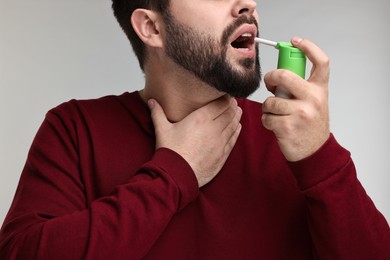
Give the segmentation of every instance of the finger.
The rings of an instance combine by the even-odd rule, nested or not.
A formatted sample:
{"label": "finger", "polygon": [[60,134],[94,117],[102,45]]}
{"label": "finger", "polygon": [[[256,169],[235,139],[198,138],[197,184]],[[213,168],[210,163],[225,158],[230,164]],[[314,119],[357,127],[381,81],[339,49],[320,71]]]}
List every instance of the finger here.
{"label": "finger", "polygon": [[270,114],[263,114],[261,120],[263,124],[264,127],[269,130],[274,132],[276,134],[280,129],[284,129],[281,124],[283,123],[286,116]]}
{"label": "finger", "polygon": [[[232,146],[233,145],[234,147],[234,144],[237,139],[238,135],[241,130],[241,126],[240,122],[242,113],[242,110],[241,109],[237,109],[237,112],[235,116],[223,130],[221,134],[223,141],[224,139],[226,143],[225,148],[227,147],[228,148]],[[237,132],[238,130],[238,134]]]}
{"label": "finger", "polygon": [[292,101],[287,99],[274,97],[268,97],[264,102],[262,107],[263,111],[263,113],[269,114],[280,115],[289,115],[292,113],[292,109],[291,104],[292,106]]}
{"label": "finger", "polygon": [[197,110],[195,112],[199,114],[203,115],[207,118],[213,120],[217,118],[227,110],[231,107],[237,107],[237,101],[233,98],[227,95],[225,95],[211,102]]}
{"label": "finger", "polygon": [[[299,76],[292,72],[287,70],[274,70],[267,73],[264,77],[264,81],[266,88],[276,96],[277,94],[277,89],[285,91],[289,97],[291,95],[297,99],[306,99],[307,95],[308,85],[307,81],[303,79]],[[278,95],[278,97],[284,97],[279,95]]]}
{"label": "finger", "polygon": [[216,118],[214,120],[214,124],[219,125],[221,130],[225,128],[231,123],[235,120],[238,124],[239,119],[240,120],[242,114],[242,110],[236,103],[232,103],[223,113]]}
{"label": "finger", "polygon": [[[242,109],[239,107],[238,106],[235,110],[233,117],[230,118],[228,117],[225,118],[221,125],[224,126],[222,131],[225,132],[233,132],[236,128],[237,126],[240,122],[242,114]],[[218,123],[217,120],[216,123]],[[228,135],[230,135],[229,133]]]}
{"label": "finger", "polygon": [[298,37],[294,37],[291,42],[294,46],[304,51],[309,60],[312,62],[313,66],[312,72],[310,76],[309,81],[314,81],[318,82],[327,83],[329,79],[329,75],[330,71],[329,66],[329,59],[325,52],[312,42],[306,39],[302,39]]}
{"label": "finger", "polygon": [[301,99],[305,99],[307,94],[307,82],[299,76],[292,72],[288,70],[279,69],[277,70],[273,70],[265,74],[264,78],[264,82],[268,90],[274,94],[276,93],[276,89],[282,87],[286,91],[295,97]]}
{"label": "finger", "polygon": [[233,132],[230,138],[226,144],[225,147],[225,153],[229,155],[235,145],[238,138],[240,134],[242,127],[243,126],[239,123]]}
{"label": "finger", "polygon": [[151,112],[151,117],[153,122],[154,128],[155,126],[156,131],[158,131],[158,129],[164,128],[167,124],[171,124],[170,123],[167,118],[163,109],[159,103],[155,100],[154,99],[150,99],[149,101],[148,99],[148,105]]}

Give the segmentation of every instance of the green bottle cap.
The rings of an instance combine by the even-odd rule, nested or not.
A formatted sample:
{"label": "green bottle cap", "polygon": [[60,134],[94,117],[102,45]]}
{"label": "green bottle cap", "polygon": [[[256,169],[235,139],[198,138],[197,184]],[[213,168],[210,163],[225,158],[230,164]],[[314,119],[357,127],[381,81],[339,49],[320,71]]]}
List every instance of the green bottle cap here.
{"label": "green bottle cap", "polygon": [[286,69],[291,71],[295,73],[303,78],[305,78],[306,65],[306,56],[304,52],[299,49],[295,47],[290,43],[284,42],[278,42],[276,46],[276,47],[279,51],[278,61],[278,65],[277,68],[280,69]]}

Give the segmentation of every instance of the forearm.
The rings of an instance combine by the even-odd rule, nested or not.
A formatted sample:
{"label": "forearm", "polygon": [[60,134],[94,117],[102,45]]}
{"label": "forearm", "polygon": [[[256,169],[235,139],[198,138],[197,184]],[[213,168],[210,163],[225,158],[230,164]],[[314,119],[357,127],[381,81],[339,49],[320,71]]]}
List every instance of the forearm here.
{"label": "forearm", "polygon": [[[20,200],[16,202],[5,222],[1,233],[0,256],[5,259],[105,259],[113,258],[118,259],[125,257],[132,259],[138,259],[143,257],[161,234],[173,215],[196,197],[197,193],[197,183],[195,177],[188,174],[189,166],[176,154],[169,150],[157,151],[153,159],[142,167],[136,176],[131,179],[128,183],[118,186],[112,194],[101,198],[94,201],[84,209],[66,208],[67,214],[63,214],[64,209],[60,210],[52,210],[58,206],[54,204],[70,205],[65,201],[54,201],[58,196],[53,193],[51,197],[31,205],[32,200]],[[36,194],[30,194],[30,196],[39,196],[39,190],[36,190]]]}
{"label": "forearm", "polygon": [[308,221],[313,241],[314,251],[319,259],[382,259],[389,255],[390,234],[389,227],[385,219],[375,207],[373,203],[367,195],[356,176],[356,170],[348,152],[338,145],[332,136],[321,150],[304,162],[300,162],[296,164],[291,164],[293,170],[297,177],[299,185],[306,197],[308,208]]}

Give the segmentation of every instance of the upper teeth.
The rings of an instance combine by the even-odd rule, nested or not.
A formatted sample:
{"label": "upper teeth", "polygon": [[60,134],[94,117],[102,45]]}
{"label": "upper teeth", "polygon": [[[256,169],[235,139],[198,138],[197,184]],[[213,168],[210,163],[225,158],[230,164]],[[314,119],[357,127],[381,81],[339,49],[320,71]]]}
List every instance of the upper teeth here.
{"label": "upper teeth", "polygon": [[252,37],[252,34],[250,33],[245,33],[240,36],[242,37]]}

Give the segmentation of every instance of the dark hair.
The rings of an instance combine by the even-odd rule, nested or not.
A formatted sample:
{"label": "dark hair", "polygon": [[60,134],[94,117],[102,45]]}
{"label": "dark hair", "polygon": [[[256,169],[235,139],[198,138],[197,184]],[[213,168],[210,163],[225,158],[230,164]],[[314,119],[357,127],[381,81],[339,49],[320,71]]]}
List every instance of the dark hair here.
{"label": "dark hair", "polygon": [[145,54],[145,45],[135,32],[131,24],[131,16],[134,10],[141,8],[152,10],[160,13],[164,13],[168,9],[170,0],[112,0],[112,8],[115,16],[121,27],[128,38],[138,59],[141,69],[144,70]]}

